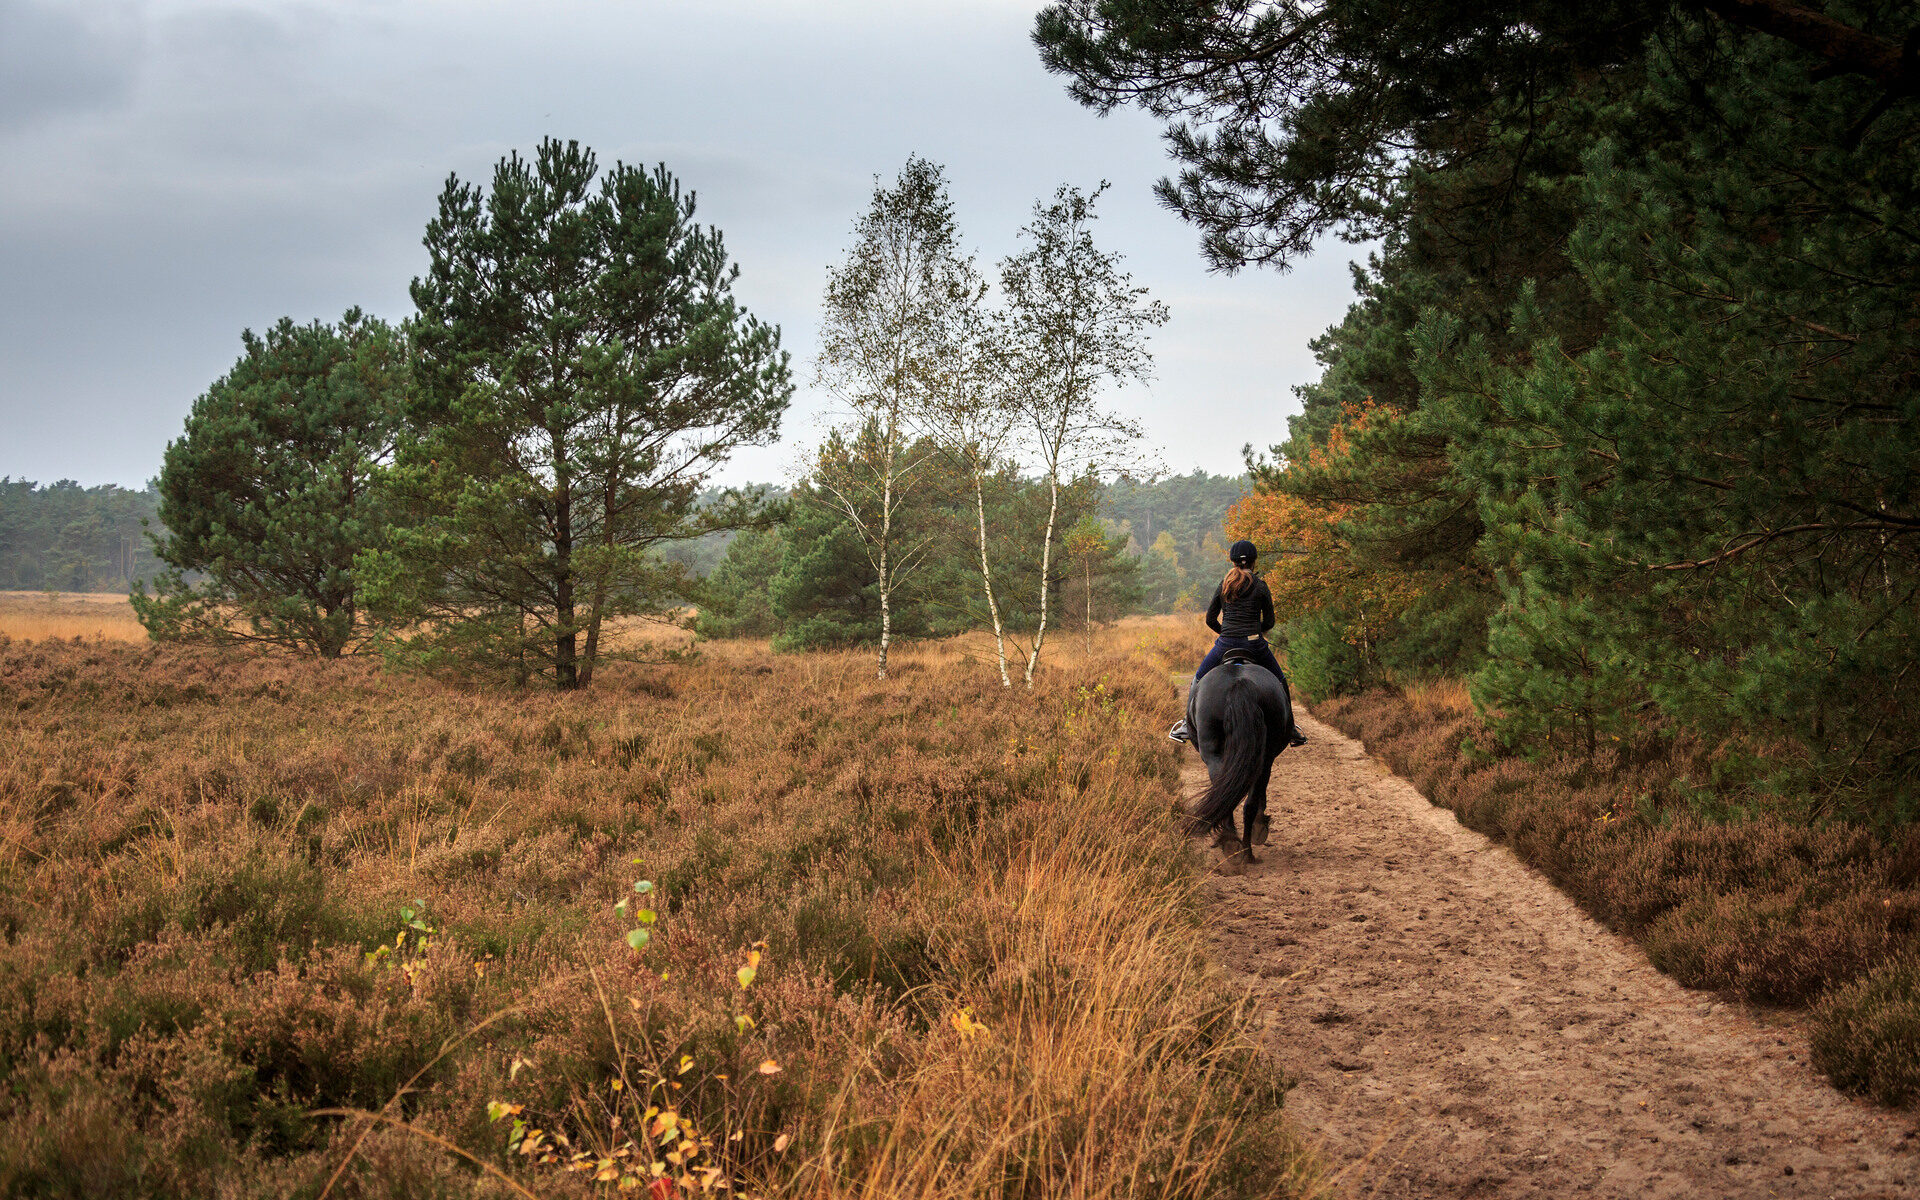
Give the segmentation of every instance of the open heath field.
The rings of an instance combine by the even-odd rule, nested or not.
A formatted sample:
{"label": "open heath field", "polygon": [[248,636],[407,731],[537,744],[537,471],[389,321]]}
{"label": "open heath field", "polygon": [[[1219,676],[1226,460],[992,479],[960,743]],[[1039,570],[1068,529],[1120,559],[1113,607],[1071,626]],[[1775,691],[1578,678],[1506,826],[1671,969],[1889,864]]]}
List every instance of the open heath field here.
{"label": "open heath field", "polygon": [[1315,1193],[1314,1167],[1279,1115],[1284,1082],[1258,1046],[1245,1000],[1208,961],[1197,860],[1175,828],[1176,754],[1160,730],[1178,700],[1168,673],[1197,649],[1163,624],[1129,621],[1047,672],[1035,693],[1003,692],[964,645],[907,649],[880,683],[866,654],[768,655],[760,642],[711,644],[691,663],[615,666],[581,694],[471,688],[342,664],[100,642],[0,644],[0,1118],[0,1194],[11,1196],[587,1196],[613,1193],[850,1196],[1295,1196]]}
{"label": "open heath field", "polygon": [[135,617],[125,595],[112,593],[0,591],[0,636],[18,640],[70,640],[76,638],[125,643],[146,643],[148,635]]}
{"label": "open heath field", "polygon": [[[124,594],[109,593],[45,592],[0,590],[0,637],[21,641],[98,641],[145,645],[150,640]],[[679,625],[691,612],[668,613],[663,621],[624,617],[609,622],[606,638],[610,651],[647,654],[686,648],[692,637]]]}

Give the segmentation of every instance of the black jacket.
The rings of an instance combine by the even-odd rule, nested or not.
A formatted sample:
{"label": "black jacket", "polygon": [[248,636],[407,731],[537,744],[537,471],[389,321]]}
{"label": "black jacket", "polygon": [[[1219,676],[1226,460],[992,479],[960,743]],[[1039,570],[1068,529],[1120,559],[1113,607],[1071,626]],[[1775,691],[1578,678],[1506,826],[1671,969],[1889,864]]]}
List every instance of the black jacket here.
{"label": "black jacket", "polygon": [[1233,599],[1225,600],[1218,586],[1207,611],[1206,624],[1215,632],[1226,637],[1250,637],[1264,633],[1275,625],[1275,615],[1270,591],[1264,579],[1256,578],[1252,588]]}

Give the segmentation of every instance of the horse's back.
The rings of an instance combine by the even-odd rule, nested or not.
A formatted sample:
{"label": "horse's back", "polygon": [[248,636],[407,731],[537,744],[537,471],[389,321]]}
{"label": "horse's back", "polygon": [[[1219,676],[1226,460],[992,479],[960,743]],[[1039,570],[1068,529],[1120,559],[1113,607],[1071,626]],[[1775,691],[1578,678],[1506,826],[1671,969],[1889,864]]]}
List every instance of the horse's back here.
{"label": "horse's back", "polygon": [[1219,719],[1229,692],[1239,689],[1250,690],[1267,717],[1271,732],[1282,734],[1292,726],[1292,712],[1286,689],[1272,672],[1259,664],[1242,662],[1229,662],[1215,668],[1194,685],[1191,709],[1196,728],[1202,723]]}

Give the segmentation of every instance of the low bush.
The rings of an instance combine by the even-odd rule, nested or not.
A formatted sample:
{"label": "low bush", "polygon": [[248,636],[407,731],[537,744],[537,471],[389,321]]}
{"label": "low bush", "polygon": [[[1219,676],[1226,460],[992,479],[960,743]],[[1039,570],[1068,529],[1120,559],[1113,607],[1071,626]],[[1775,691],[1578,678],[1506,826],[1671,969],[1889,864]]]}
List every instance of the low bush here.
{"label": "low bush", "polygon": [[1887,1105],[1907,1105],[1920,1098],[1920,954],[1909,952],[1889,960],[1865,976],[1828,994],[1816,1007],[1816,1029],[1812,1041],[1813,1061],[1840,1085],[1864,1092]]}
{"label": "low bush", "polygon": [[1820,1062],[1837,1084],[1881,1096],[1911,1095],[1911,1067],[1920,1048],[1920,998],[1894,964],[1920,951],[1920,829],[1870,830],[1836,820],[1810,821],[1735,790],[1702,786],[1715,775],[1712,752],[1682,739],[1644,738],[1640,747],[1612,742],[1590,760],[1582,756],[1507,757],[1485,750],[1492,743],[1461,688],[1430,684],[1401,691],[1382,689],[1321,702],[1314,713],[1349,734],[1470,827],[1504,841],[1604,923],[1644,944],[1653,963],[1685,984],[1767,1003],[1804,1006],[1828,996],[1814,1011]]}
{"label": "low bush", "polygon": [[693,663],[607,669],[588,692],[485,691],[337,665],[159,647],[0,645],[0,1019],[0,1194],[11,1196],[587,1196],[626,1186],[678,1193],[999,1195],[1293,1196],[1309,1188],[1313,1167],[1279,1117],[1281,1082],[1256,1049],[1247,1017],[1207,963],[1195,863],[1170,818],[1177,768],[1159,727],[1178,706],[1170,671],[1199,657],[1191,639],[1135,622],[1046,673],[1034,692],[1004,691],[965,646],[902,650],[894,680],[877,682],[864,654],[767,657],[765,643],[714,643]]}

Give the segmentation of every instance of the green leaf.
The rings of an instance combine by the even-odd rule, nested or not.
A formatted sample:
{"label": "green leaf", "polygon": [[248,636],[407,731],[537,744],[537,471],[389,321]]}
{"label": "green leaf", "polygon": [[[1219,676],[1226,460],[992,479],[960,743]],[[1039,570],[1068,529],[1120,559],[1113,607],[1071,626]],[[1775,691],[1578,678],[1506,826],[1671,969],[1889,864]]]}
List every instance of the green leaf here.
{"label": "green leaf", "polygon": [[650,893],[653,889],[654,884],[650,881],[643,880],[633,883],[633,891],[638,894],[644,895]]}
{"label": "green leaf", "polygon": [[646,929],[635,928],[626,935],[627,942],[636,951],[644,949],[650,941],[650,935]]}
{"label": "green leaf", "polygon": [[510,1112],[510,1105],[502,1101],[495,1100],[488,1103],[487,1112],[490,1123],[495,1123]]}
{"label": "green leaf", "polygon": [[740,988],[744,990],[751,985],[757,975],[757,969],[750,966],[743,966],[737,969],[736,975]]}
{"label": "green leaf", "polygon": [[623,917],[627,916],[630,901],[624,898],[613,906],[614,911],[618,914]]}

